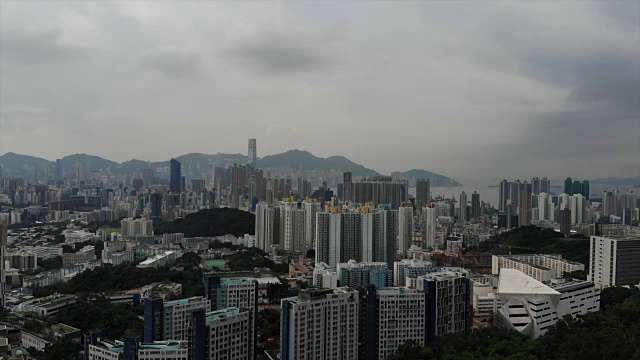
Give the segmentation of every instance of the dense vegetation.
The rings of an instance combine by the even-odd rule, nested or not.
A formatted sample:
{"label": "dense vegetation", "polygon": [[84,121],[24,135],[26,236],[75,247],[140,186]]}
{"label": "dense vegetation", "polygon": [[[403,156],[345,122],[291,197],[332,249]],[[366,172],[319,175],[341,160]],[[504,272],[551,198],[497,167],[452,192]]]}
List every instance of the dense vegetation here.
{"label": "dense vegetation", "polygon": [[277,273],[288,273],[289,269],[289,265],[286,263],[282,264],[276,263],[269,258],[265,257],[266,253],[260,249],[256,248],[243,248],[243,249],[230,257],[228,264],[231,271],[252,271],[255,267],[268,268]]}
{"label": "dense vegetation", "polygon": [[478,248],[469,248],[466,250],[478,250],[482,252],[490,252],[497,255],[510,253],[515,254],[533,253],[552,254],[560,254],[566,259],[579,262],[588,265],[589,261],[589,239],[584,237],[563,237],[563,235],[551,229],[545,229],[535,226],[527,226],[513,229],[495,236],[488,240],[479,243]]}
{"label": "dense vegetation", "polygon": [[205,209],[188,215],[184,218],[177,219],[171,222],[167,222],[157,225],[154,230],[156,235],[161,235],[165,233],[184,233],[186,237],[194,237],[203,236],[207,237],[218,236],[229,234],[240,237],[246,234],[254,234],[255,230],[255,216],[249,212],[228,208],[216,208],[212,209]]}
{"label": "dense vegetation", "polygon": [[433,359],[461,360],[472,359],[561,359],[570,360],[593,359],[640,359],[640,291],[636,289],[609,288],[602,291],[602,303],[601,311],[587,314],[576,318],[566,317],[550,328],[546,334],[535,340],[529,339],[516,332],[509,332],[496,329],[471,330],[462,336],[446,336],[427,347],[420,347],[411,342],[402,346],[397,354],[388,360],[410,360]]}
{"label": "dense vegetation", "polygon": [[[203,292],[202,272],[198,266],[201,258],[194,253],[186,253],[169,267],[151,268],[138,268],[134,263],[126,263],[116,266],[107,265],[83,272],[72,278],[67,282],[34,289],[34,296],[39,297],[45,296],[55,293],[105,293],[136,288],[156,282],[169,281],[182,284],[183,297],[201,296]],[[183,269],[174,269],[179,266]]]}

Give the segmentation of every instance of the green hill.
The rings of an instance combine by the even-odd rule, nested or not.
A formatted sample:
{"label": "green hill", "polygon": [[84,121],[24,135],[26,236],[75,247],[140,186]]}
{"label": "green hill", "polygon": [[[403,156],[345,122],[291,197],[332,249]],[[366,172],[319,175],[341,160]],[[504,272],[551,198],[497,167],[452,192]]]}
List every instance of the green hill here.
{"label": "green hill", "polygon": [[257,167],[265,169],[270,168],[288,168],[294,171],[299,169],[306,170],[330,170],[345,171],[350,170],[354,177],[369,177],[379,175],[379,173],[375,171],[353,162],[345,157],[339,156],[333,156],[326,158],[318,157],[306,151],[296,150],[290,150],[280,154],[266,156],[258,160]]}

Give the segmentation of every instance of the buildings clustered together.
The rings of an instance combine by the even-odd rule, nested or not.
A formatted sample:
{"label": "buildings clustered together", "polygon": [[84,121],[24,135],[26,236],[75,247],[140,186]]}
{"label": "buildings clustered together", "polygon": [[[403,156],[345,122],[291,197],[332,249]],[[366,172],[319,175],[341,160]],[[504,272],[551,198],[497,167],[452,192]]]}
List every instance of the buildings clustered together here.
{"label": "buildings clustered together", "polygon": [[[258,170],[256,139],[249,139],[248,163],[194,170],[192,165],[185,176],[181,162],[173,158],[166,169],[147,169],[116,185],[108,171],[95,171],[90,178],[85,164],[78,162],[73,180],[63,180],[62,169],[57,169],[54,185],[32,184],[14,177],[0,179],[3,197],[15,204],[28,205],[23,211],[3,212],[0,218],[1,305],[6,307],[7,280],[17,273],[35,269],[40,258],[62,257],[63,268],[21,279],[21,285],[36,287],[63,281],[84,270],[105,264],[117,265],[127,261],[140,261],[139,267],[167,266],[187,250],[208,250],[208,242],[178,234],[155,236],[153,225],[210,207],[230,207],[255,213],[255,235],[235,240],[240,244],[261,249],[277,260],[279,254],[312,256],[308,268],[302,260],[295,274],[312,287],[281,299],[280,359],[386,359],[409,341],[423,346],[443,335],[460,333],[493,316],[493,325],[538,338],[563,316],[598,311],[600,288],[640,284],[640,241],[638,199],[635,193],[605,192],[600,200],[591,196],[589,182],[566,180],[563,193],[555,196],[548,178],[499,182],[498,210],[480,199],[480,194],[461,192],[458,199],[433,197],[430,179],[407,180],[398,175],[354,179],[352,172],[310,177],[303,171],[296,172],[297,178],[274,171]],[[170,301],[163,297],[134,297],[133,303],[144,303],[144,336],[106,340],[98,329],[84,335],[84,354],[86,360],[156,360],[255,359],[257,346],[258,280],[244,277],[224,277],[206,274],[203,296]],[[495,255],[464,251],[505,230],[532,225],[551,228],[566,236],[576,233],[590,236],[589,266],[547,254],[521,254]],[[105,241],[99,259],[94,246],[86,245],[69,254],[53,243],[11,238],[14,249],[8,252],[7,226],[22,222],[24,217],[48,221],[119,222],[119,227],[109,235],[102,229],[96,235],[74,228],[65,230],[65,245],[98,239]],[[61,299],[53,298],[16,305],[39,311],[57,311]],[[587,281],[563,279],[568,274],[587,270]],[[68,304],[76,298],[63,298]],[[40,341],[32,335],[27,341]]]}

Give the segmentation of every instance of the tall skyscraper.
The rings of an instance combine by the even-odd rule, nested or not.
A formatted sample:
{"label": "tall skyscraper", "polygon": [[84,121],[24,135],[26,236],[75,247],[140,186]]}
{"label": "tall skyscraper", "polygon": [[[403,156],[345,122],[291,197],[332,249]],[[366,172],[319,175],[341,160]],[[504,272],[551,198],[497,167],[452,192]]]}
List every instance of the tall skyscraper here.
{"label": "tall skyscraper", "polygon": [[507,210],[507,203],[510,198],[510,183],[505,179],[500,182],[499,191],[499,211],[502,212],[506,212]]}
{"label": "tall skyscraper", "polygon": [[588,180],[584,180],[582,183],[581,188],[581,194],[587,199],[585,200],[589,200],[590,196],[590,185]]}
{"label": "tall skyscraper", "polygon": [[531,185],[525,180],[520,186],[519,192],[518,211],[518,226],[527,226],[531,225],[531,196]]}
{"label": "tall skyscraper", "polygon": [[173,157],[170,161],[170,192],[175,193],[181,193],[181,163],[175,159]]}
{"label": "tall skyscraper", "polygon": [[407,251],[412,244],[414,221],[413,207],[411,203],[403,203],[398,210],[399,218],[398,245],[398,251],[402,254],[403,258],[406,257]]}
{"label": "tall skyscraper", "polygon": [[211,307],[210,300],[200,297],[191,297],[191,298],[169,301],[165,301],[162,299],[155,299],[149,298],[145,299],[144,334],[145,342],[168,340],[188,340],[189,336],[189,320],[191,312],[195,310],[207,310]]}
{"label": "tall skyscraper", "polygon": [[468,199],[467,195],[464,190],[460,195],[459,210],[459,216],[458,218],[462,221],[468,221],[469,219],[467,209]]}
{"label": "tall skyscraper", "polygon": [[162,194],[158,193],[154,193],[149,195],[150,199],[151,211],[151,219],[155,224],[163,222],[162,201]]}
{"label": "tall skyscraper", "polygon": [[428,204],[430,200],[430,179],[416,179],[416,193],[415,204],[418,209],[420,209]]}
{"label": "tall skyscraper", "polygon": [[480,197],[476,190],[472,195],[471,204],[471,217],[475,220],[479,219],[480,218],[481,210],[480,201]]}
{"label": "tall skyscraper", "polygon": [[436,233],[436,226],[437,212],[436,208],[430,207],[422,207],[423,223],[422,230],[424,246],[428,248],[435,249]]}
{"label": "tall skyscraper", "polygon": [[81,181],[85,181],[85,165],[83,161],[77,161],[76,164],[76,178],[77,184],[80,184]]}
{"label": "tall skyscraper", "polygon": [[464,332],[469,318],[469,295],[468,291],[470,281],[464,273],[449,271],[442,271],[444,272],[431,273],[418,277],[417,288],[424,291],[426,295],[426,337],[427,341],[432,341],[436,338],[444,335]]}
{"label": "tall skyscraper", "polygon": [[573,182],[570,176],[565,179],[564,186],[564,193],[570,195],[572,195],[572,188]]}
{"label": "tall skyscraper", "polygon": [[143,168],[143,183],[144,187],[148,187],[152,185],[153,184],[154,170],[149,168],[145,168],[144,170]]}
{"label": "tall skyscraper", "polygon": [[581,194],[582,190],[582,185],[580,181],[576,180],[572,183],[571,194],[569,195]]}
{"label": "tall skyscraper", "polygon": [[343,199],[345,201],[351,201],[353,200],[352,195],[352,173],[349,171],[343,173],[343,192],[344,196]]}
{"label": "tall skyscraper", "polygon": [[7,243],[7,233],[8,221],[4,220],[0,220],[0,259],[3,261],[0,261],[0,310],[4,311],[6,304],[6,285],[5,262],[5,254]]}
{"label": "tall skyscraper", "polygon": [[252,138],[251,137],[248,141],[248,164],[254,167],[257,159],[257,146],[256,139]]}
{"label": "tall skyscraper", "polygon": [[56,159],[56,184],[59,184],[63,182],[63,175],[62,164],[60,159]]}

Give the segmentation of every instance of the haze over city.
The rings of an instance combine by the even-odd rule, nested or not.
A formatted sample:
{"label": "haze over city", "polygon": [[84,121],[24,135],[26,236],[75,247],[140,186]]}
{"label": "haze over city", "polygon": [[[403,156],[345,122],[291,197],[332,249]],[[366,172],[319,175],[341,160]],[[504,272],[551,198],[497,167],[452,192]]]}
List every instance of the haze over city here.
{"label": "haze over city", "polygon": [[568,174],[582,178],[639,176],[640,160],[640,66],[640,3],[636,1],[602,2],[388,2],[302,2],[114,2],[4,1],[0,6],[0,153],[13,152],[53,159],[76,153],[88,153],[119,161],[138,159],[159,161],[190,152],[215,153],[245,153],[247,137],[259,137],[261,156],[298,148],[322,157],[341,155],[380,172],[419,167],[461,180],[545,176],[561,178]]}

